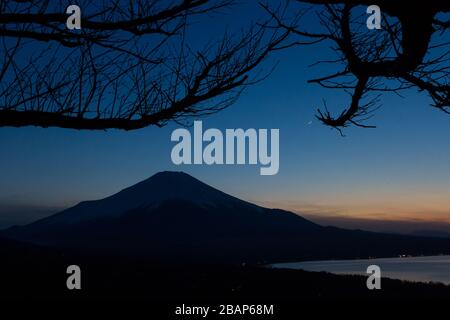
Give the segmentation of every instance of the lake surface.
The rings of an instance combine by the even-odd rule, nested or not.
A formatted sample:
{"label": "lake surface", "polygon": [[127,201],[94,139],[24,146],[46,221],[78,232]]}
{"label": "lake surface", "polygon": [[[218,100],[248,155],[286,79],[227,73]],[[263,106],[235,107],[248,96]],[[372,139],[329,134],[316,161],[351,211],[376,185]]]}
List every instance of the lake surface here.
{"label": "lake surface", "polygon": [[369,265],[378,265],[381,269],[381,277],[421,282],[439,282],[450,285],[450,256],[429,256],[425,257],[415,257],[393,258],[374,259],[352,260],[331,260],[321,261],[299,262],[273,264],[271,267],[278,268],[301,269],[307,271],[324,271],[336,274],[356,274],[367,275],[366,270]]}

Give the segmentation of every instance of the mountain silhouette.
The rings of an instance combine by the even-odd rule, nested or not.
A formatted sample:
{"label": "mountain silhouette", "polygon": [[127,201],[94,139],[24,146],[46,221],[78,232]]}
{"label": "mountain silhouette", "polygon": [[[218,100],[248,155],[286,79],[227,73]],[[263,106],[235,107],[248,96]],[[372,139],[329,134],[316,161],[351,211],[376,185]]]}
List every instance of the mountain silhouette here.
{"label": "mountain silhouette", "polygon": [[243,262],[287,261],[292,260],[394,256],[402,254],[431,254],[450,253],[450,240],[376,233],[320,226],[288,211],[264,208],[229,195],[210,186],[182,172],[162,172],[102,200],[82,202],[57,214],[22,227],[15,227],[4,231],[2,235],[9,238],[41,245],[85,251],[119,253],[157,259],[171,259]]}
{"label": "mountain silhouette", "polygon": [[427,229],[423,230],[416,230],[411,233],[411,235],[416,236],[432,237],[439,238],[450,238],[450,233],[445,231],[437,230],[430,230]]}

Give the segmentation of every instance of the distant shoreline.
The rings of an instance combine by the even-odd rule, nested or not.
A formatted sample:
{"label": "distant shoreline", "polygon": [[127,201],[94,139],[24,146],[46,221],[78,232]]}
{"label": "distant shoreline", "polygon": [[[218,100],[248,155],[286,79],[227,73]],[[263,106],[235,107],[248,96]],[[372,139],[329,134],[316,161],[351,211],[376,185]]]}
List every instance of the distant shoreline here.
{"label": "distant shoreline", "polygon": [[445,285],[450,285],[450,274],[441,270],[450,270],[450,255],[431,255],[429,256],[403,256],[392,258],[351,259],[306,261],[298,262],[278,263],[270,265],[271,268],[278,269],[286,269],[301,270],[311,272],[326,272],[338,275],[367,275],[366,270],[369,265],[379,265],[385,278],[396,279],[404,281],[428,283],[441,283]]}

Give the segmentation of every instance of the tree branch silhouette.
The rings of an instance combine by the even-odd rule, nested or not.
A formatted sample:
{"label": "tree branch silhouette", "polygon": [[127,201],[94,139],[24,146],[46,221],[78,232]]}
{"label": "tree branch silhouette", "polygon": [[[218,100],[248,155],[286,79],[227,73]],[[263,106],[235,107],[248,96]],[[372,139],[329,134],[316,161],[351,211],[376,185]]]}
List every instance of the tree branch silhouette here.
{"label": "tree branch silhouette", "polygon": [[[364,124],[378,107],[376,102],[379,97],[371,98],[370,92],[399,92],[403,90],[414,88],[428,93],[432,100],[432,106],[450,114],[450,42],[445,39],[450,31],[450,21],[443,20],[439,15],[450,12],[450,2],[435,0],[425,1],[411,1],[406,4],[399,1],[380,0],[375,2],[366,0],[296,0],[294,4],[299,15],[288,18],[277,8],[273,9],[263,5],[266,10],[275,20],[278,26],[303,39],[318,39],[331,43],[333,51],[338,55],[336,60],[319,62],[343,66],[340,70],[330,75],[308,81],[328,88],[349,91],[351,95],[351,102],[338,116],[333,115],[327,110],[318,109],[317,118],[324,124],[339,130],[350,125],[355,125],[366,128],[371,128],[375,126]],[[368,30],[365,25],[366,19],[365,8],[373,4],[380,6],[383,14],[382,30]],[[321,26],[320,30],[308,30],[301,25],[304,13],[313,11]],[[361,101],[369,96],[369,102]]]}
{"label": "tree branch silhouette", "polygon": [[221,39],[206,44],[200,50],[188,43],[189,22],[193,17],[208,14],[232,5],[232,0],[175,0],[171,1],[149,0],[125,1],[121,0],[103,1],[84,0],[82,7],[82,30],[74,31],[66,29],[65,1],[29,0],[0,1],[0,58],[2,62],[0,70],[0,126],[32,126],[98,130],[114,128],[128,130],[138,129],[151,125],[162,126],[171,121],[182,121],[188,117],[206,115],[222,110],[234,102],[244,88],[260,80],[254,71],[272,51],[278,50],[289,33],[285,30],[270,30],[265,27],[270,21],[263,21],[238,35],[225,34]]}

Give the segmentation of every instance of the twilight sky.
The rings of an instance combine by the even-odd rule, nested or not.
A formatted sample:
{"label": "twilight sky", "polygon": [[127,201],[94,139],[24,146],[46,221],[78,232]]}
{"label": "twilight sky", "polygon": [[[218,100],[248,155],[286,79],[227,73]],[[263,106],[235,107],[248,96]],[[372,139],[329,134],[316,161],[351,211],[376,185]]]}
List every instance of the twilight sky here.
{"label": "twilight sky", "polygon": [[[315,111],[325,98],[328,105],[340,107],[348,101],[346,94],[305,83],[308,79],[331,72],[321,67],[308,67],[318,59],[330,57],[326,44],[307,47],[300,47],[277,53],[265,64],[266,70],[278,62],[277,68],[267,80],[247,89],[238,102],[230,108],[215,115],[203,119],[203,128],[280,128],[280,170],[276,176],[259,176],[259,166],[216,166],[198,165],[176,166],[171,163],[170,152],[174,144],[170,140],[170,133],[179,126],[173,124],[163,128],[152,127],[130,132],[112,130],[104,132],[33,128],[0,128],[0,227],[29,222],[81,201],[103,198],[163,170],[184,171],[213,186],[241,198],[267,206],[288,209],[322,221],[328,219],[336,224],[335,218],[415,221],[442,222],[442,226],[449,230],[450,214],[450,117],[431,108],[429,97],[415,91],[406,92],[403,98],[392,94],[382,95],[382,107],[371,121],[378,129],[349,128],[345,130],[346,138],[322,125],[314,117]],[[257,18],[258,8],[248,4],[235,7],[231,13],[211,17],[193,26],[192,33],[198,41],[230,26],[230,21],[245,21],[249,17]],[[206,33],[203,23],[209,24]],[[315,21],[308,21],[312,27]]]}

